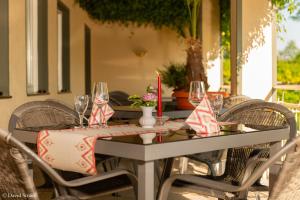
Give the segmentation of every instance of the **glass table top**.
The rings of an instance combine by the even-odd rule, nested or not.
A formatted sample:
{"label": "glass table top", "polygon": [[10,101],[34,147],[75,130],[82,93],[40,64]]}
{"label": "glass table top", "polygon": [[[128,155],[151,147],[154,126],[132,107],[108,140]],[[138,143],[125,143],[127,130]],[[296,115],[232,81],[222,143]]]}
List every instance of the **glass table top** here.
{"label": "glass table top", "polygon": [[[260,126],[260,130],[254,128],[250,125],[242,124],[227,124],[225,125],[221,125],[220,127],[221,131],[218,133],[214,133],[209,135],[201,134],[197,134],[194,130],[190,129],[187,125],[181,129],[176,131],[170,131],[163,133],[157,133],[155,138],[152,140],[152,144],[156,144],[172,142],[183,141],[188,140],[201,139],[209,137],[218,137],[232,135],[240,134],[244,134],[256,132],[264,130],[273,130],[285,128],[287,127],[264,127]],[[133,135],[129,136],[114,137],[106,138],[101,138],[104,140],[108,140],[118,142],[126,143],[139,144],[143,144],[143,141],[139,135]]]}
{"label": "glass table top", "polygon": [[[219,137],[231,135],[244,134],[256,132],[264,130],[272,130],[281,129],[287,127],[267,127],[259,126],[259,129],[253,128],[253,126],[247,124],[225,123],[220,126],[221,132],[208,135],[202,134],[198,134],[193,130],[186,125],[179,130],[175,131],[170,131],[161,133],[157,133],[155,137],[152,141],[152,144],[156,144],[172,142],[181,141],[201,139],[209,137]],[[143,141],[139,135],[131,135],[129,136],[117,136],[113,137],[101,138],[102,140],[106,140],[125,143],[138,144],[143,144]],[[54,126],[33,127],[21,128],[17,128],[17,130],[27,131],[34,132],[38,132],[45,129],[52,130],[57,130],[74,128],[74,125],[59,124]],[[108,126],[120,125],[137,124],[137,120],[121,120],[109,122]],[[148,134],[150,133],[145,133]]]}

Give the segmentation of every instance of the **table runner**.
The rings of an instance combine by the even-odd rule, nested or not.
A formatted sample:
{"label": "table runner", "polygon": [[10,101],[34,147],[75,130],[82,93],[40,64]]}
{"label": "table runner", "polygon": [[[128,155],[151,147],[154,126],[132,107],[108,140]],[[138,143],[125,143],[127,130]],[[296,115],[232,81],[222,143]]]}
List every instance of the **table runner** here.
{"label": "table runner", "polygon": [[123,136],[153,133],[153,132],[157,133],[166,132],[172,130],[178,130],[186,125],[183,121],[169,121],[163,125],[148,129],[143,128],[136,125],[124,125],[110,126],[106,128],[99,127],[89,128],[80,128],[60,130],[43,130],[38,133],[37,141],[38,155],[47,163],[54,168],[67,171],[71,171],[86,174],[93,175],[97,174],[94,151],[96,140],[99,138],[105,138],[115,136]]}

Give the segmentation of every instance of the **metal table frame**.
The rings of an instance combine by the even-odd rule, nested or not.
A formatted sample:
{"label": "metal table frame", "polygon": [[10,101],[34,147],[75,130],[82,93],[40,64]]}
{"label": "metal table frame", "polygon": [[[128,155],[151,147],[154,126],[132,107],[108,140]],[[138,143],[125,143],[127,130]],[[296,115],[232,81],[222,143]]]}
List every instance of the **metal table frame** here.
{"label": "metal table frame", "polygon": [[[272,154],[276,153],[281,146],[281,140],[289,139],[289,128],[284,128],[282,129],[264,131],[260,131],[248,133],[227,135],[187,140],[157,144],[150,144],[146,145],[126,143],[106,140],[98,140],[95,147],[95,152],[98,153],[109,155],[137,160],[138,166],[138,200],[155,200],[154,185],[154,161],[169,158],[210,151],[258,144],[267,143],[272,143],[270,153]],[[13,135],[22,142],[32,143],[36,143],[37,133],[26,131],[14,130]],[[270,186],[271,188],[279,170],[274,167],[271,167],[270,172]]]}

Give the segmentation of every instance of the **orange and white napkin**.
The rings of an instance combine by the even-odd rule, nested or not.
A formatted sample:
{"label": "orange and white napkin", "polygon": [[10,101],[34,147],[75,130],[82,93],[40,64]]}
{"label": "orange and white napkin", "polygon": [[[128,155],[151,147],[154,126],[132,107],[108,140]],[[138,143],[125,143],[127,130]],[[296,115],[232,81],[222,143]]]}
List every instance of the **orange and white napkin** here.
{"label": "orange and white napkin", "polygon": [[100,119],[101,120],[101,124],[105,124],[114,113],[114,110],[106,103],[101,106],[97,106],[100,104],[102,104],[101,101],[96,98],[93,105],[91,114],[89,120],[89,125],[95,125],[100,123]]}
{"label": "orange and white napkin", "polygon": [[186,122],[191,128],[197,132],[197,134],[204,135],[210,135],[215,134],[220,132],[220,129],[218,123],[215,118],[214,114],[207,96],[205,96],[199,104],[191,114],[186,120]]}

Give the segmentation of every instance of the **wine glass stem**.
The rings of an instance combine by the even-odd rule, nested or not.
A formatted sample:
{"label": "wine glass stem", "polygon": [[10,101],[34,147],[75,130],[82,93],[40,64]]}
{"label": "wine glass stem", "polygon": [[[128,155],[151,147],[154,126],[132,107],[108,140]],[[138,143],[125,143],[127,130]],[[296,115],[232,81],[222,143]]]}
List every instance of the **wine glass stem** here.
{"label": "wine glass stem", "polygon": [[83,118],[84,118],[83,114],[79,114],[80,126],[82,129],[83,127]]}

